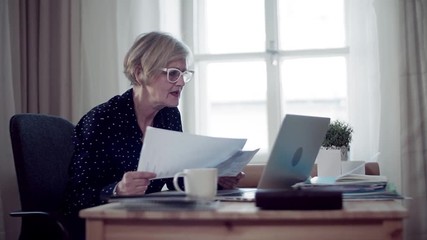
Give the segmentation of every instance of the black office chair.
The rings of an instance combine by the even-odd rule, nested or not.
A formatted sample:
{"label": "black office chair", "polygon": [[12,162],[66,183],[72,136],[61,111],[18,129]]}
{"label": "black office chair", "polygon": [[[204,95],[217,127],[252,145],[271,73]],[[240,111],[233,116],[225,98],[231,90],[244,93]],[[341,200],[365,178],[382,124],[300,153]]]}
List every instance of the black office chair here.
{"label": "black office chair", "polygon": [[68,121],[59,117],[39,114],[16,114],[10,120],[10,133],[16,172],[18,183],[21,206],[21,211],[10,213],[10,216],[14,216],[22,217],[22,222],[20,236],[19,240],[28,239],[70,239],[69,234],[59,219],[58,211],[62,202],[68,177],[68,169],[73,151],[72,136],[74,125]]}

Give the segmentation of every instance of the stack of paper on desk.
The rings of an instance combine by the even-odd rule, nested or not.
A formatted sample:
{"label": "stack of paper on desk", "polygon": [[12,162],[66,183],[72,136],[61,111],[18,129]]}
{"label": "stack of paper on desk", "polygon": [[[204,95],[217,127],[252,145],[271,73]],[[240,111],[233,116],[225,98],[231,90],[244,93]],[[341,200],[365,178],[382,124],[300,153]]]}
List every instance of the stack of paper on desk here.
{"label": "stack of paper on desk", "polygon": [[336,183],[342,183],[340,184],[351,183],[387,183],[388,181],[387,177],[382,175],[374,175],[356,174],[345,174],[347,175],[340,176],[340,177],[336,179]]}
{"label": "stack of paper on desk", "polygon": [[386,184],[388,181],[386,176],[378,175],[353,174],[347,174],[337,177],[314,177],[309,181],[313,184],[327,185],[328,184],[342,185],[353,184],[361,184],[361,185],[365,184],[369,185],[370,184]]}
{"label": "stack of paper on desk", "polygon": [[397,193],[392,185],[388,181],[386,176],[354,174],[347,174],[337,178],[331,177],[313,177],[309,183],[299,183],[294,186],[295,188],[306,189],[312,189],[340,191],[343,193],[343,199],[366,199],[377,200],[398,199],[402,199],[402,196]]}
{"label": "stack of paper on desk", "polygon": [[235,176],[247,165],[259,149],[251,151],[242,151],[247,139],[220,138],[197,135],[149,127],[148,126],[145,136],[138,167],[138,171],[146,171],[155,172],[158,178],[165,178],[172,177],[177,173],[185,169],[194,168],[214,167],[218,169],[218,176]]}
{"label": "stack of paper on desk", "polygon": [[220,203],[219,201],[200,201],[184,197],[163,197],[151,196],[151,194],[134,196],[113,196],[109,200],[109,202],[118,202],[123,207],[127,209],[141,210],[158,211],[201,211],[214,210],[218,208]]}

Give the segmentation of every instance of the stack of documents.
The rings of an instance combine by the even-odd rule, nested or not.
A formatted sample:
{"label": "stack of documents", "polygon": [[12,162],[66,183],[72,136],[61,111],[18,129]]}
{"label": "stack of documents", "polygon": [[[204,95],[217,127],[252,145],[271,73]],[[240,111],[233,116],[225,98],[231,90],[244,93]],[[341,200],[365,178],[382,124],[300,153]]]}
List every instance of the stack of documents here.
{"label": "stack of documents", "polygon": [[137,196],[114,196],[108,200],[111,202],[118,202],[123,207],[127,209],[134,210],[162,211],[205,211],[214,210],[218,208],[220,203],[219,201],[201,201],[188,198],[184,196],[170,197],[151,196],[149,195]]}
{"label": "stack of documents", "polygon": [[385,176],[356,174],[347,174],[337,178],[331,177],[313,177],[309,182],[299,183],[294,185],[294,188],[305,189],[313,189],[326,190],[339,191],[343,193],[343,199],[351,199],[356,200],[360,199],[381,200],[402,199],[401,195],[397,193],[393,185],[389,183]]}

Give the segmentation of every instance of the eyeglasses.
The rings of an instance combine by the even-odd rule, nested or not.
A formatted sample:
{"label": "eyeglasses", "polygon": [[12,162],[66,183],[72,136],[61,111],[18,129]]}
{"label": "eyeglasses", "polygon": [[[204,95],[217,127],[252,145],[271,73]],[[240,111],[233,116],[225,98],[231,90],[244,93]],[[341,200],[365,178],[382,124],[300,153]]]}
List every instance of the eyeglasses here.
{"label": "eyeglasses", "polygon": [[176,83],[179,79],[182,76],[185,83],[189,82],[191,80],[194,73],[194,71],[188,70],[187,70],[183,72],[180,70],[176,68],[161,68],[160,70],[164,72],[167,76],[167,80],[171,83]]}

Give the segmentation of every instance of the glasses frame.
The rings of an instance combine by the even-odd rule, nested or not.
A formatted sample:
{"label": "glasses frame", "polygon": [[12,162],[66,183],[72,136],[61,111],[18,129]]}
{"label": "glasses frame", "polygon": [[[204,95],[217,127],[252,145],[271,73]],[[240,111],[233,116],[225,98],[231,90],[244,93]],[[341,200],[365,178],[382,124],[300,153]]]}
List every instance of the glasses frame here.
{"label": "glasses frame", "polygon": [[[180,69],[176,68],[161,68],[160,70],[165,73],[167,77],[167,81],[171,83],[176,83],[182,76],[182,78],[185,83],[189,82],[192,78],[194,73],[194,71],[190,70],[181,71]],[[170,80],[170,72],[173,71],[178,71],[180,74],[176,80],[174,81]]]}

